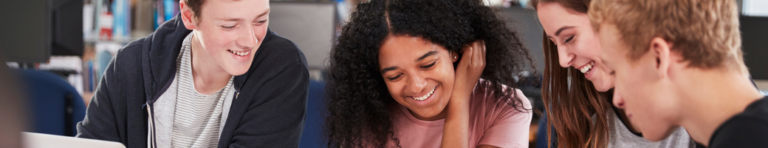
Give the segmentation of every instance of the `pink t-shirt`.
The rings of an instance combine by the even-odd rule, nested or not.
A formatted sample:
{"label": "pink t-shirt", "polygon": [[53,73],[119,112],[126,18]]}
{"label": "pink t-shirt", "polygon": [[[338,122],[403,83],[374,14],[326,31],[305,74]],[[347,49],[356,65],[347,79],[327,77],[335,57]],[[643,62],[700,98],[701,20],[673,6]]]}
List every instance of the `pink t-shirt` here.
{"label": "pink t-shirt", "polygon": [[[496,102],[496,98],[492,97],[492,90],[489,86],[478,85],[473,92],[471,100],[470,111],[469,137],[470,147],[474,148],[480,145],[487,145],[505,148],[527,148],[528,146],[530,124],[532,119],[532,111],[521,112],[516,110],[505,102],[502,101]],[[435,148],[440,147],[445,119],[430,121],[426,121],[415,118],[404,105],[399,107],[400,108],[393,111],[395,125],[394,129],[401,146],[405,148]],[[522,105],[527,109],[531,109],[530,103],[520,90],[516,90],[517,95],[522,101]],[[394,145],[391,141],[388,145],[392,146]]]}

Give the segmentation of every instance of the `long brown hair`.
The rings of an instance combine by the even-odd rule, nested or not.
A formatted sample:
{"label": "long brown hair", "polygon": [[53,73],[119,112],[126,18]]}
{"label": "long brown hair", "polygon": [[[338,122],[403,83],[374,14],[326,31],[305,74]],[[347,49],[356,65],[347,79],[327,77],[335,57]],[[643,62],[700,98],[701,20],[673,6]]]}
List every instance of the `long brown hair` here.
{"label": "long brown hair", "polygon": [[[557,147],[580,148],[594,147],[599,148],[606,147],[608,142],[609,125],[607,119],[607,112],[611,107],[610,100],[612,96],[612,91],[606,92],[600,92],[595,89],[593,83],[585,78],[583,73],[573,67],[563,68],[559,66],[557,47],[544,33],[543,42],[543,51],[545,58],[545,65],[542,89],[542,96],[548,121],[546,126],[555,128],[556,132]],[[559,3],[564,7],[580,13],[587,13],[588,7],[591,0],[534,0],[531,2],[535,9],[538,3],[551,2]],[[548,137],[552,137],[552,128],[548,128],[547,133]],[[551,142],[552,139],[548,139],[548,147],[552,147]],[[592,115],[596,117],[592,121]]]}

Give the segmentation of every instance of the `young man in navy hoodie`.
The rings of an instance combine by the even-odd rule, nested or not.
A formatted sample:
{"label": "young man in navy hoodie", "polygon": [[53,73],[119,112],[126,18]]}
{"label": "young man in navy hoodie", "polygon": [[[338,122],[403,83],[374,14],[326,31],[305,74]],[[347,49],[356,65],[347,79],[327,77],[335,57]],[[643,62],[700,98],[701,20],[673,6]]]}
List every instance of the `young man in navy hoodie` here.
{"label": "young man in navy hoodie", "polygon": [[268,0],[180,0],[180,15],[162,24],[152,35],[132,42],[119,51],[106,70],[87,110],[86,118],[77,125],[78,137],[120,142],[129,147],[297,147],[304,122],[305,110],[309,80],[306,59],[294,43],[268,30],[270,6]]}

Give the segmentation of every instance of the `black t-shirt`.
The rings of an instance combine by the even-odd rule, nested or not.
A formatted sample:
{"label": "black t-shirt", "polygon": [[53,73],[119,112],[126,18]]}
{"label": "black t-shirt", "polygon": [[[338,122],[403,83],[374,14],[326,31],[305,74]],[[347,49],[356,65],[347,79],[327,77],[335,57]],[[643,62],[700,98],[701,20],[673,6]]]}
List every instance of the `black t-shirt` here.
{"label": "black t-shirt", "polygon": [[716,129],[710,140],[709,148],[768,148],[768,96],[767,96],[748,105],[744,112],[738,114],[726,121]]}

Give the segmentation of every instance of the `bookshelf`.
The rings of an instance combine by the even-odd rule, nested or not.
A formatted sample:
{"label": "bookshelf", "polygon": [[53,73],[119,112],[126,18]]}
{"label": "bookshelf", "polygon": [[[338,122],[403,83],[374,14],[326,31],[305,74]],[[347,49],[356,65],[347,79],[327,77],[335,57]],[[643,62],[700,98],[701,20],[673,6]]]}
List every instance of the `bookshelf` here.
{"label": "bookshelf", "polygon": [[179,11],[178,5],[178,0],[86,0],[83,7],[84,41],[87,43],[120,43],[125,44],[129,42],[146,36],[153,32],[159,25],[175,16]]}

